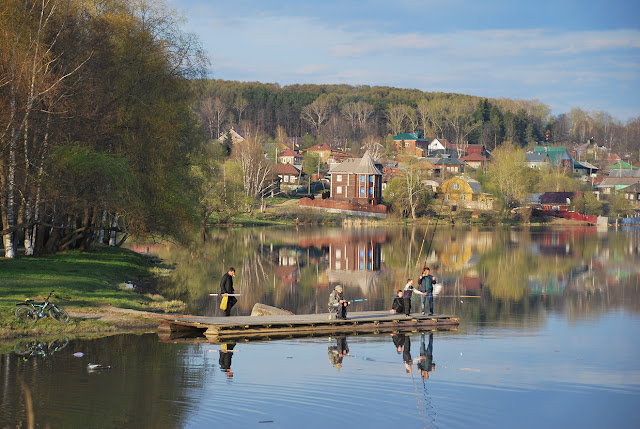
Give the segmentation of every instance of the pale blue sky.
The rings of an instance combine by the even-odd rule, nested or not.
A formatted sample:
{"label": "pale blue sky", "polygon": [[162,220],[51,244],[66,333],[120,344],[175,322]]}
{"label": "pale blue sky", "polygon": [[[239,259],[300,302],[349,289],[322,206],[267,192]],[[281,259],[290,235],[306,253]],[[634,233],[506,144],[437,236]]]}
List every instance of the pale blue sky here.
{"label": "pale blue sky", "polygon": [[454,92],[486,97],[504,97],[518,99],[538,99],[551,107],[555,115],[577,106],[585,110],[603,110],[623,121],[640,116],[640,2],[636,0],[541,0],[535,1],[507,0],[403,0],[385,1],[329,0],[321,1],[291,0],[168,0],[186,19],[184,30],[198,35],[211,61],[210,78],[287,84],[302,83],[337,83],[392,86],[438,92]]}

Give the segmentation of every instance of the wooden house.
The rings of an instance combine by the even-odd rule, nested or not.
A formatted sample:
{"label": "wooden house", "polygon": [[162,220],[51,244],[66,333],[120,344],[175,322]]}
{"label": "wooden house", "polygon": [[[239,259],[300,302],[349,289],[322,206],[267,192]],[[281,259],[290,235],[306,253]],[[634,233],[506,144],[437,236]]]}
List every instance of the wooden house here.
{"label": "wooden house", "polygon": [[327,163],[331,155],[332,150],[330,146],[326,143],[321,143],[310,147],[306,151],[308,152],[317,153],[319,158],[320,162]]}
{"label": "wooden house", "polygon": [[439,198],[443,198],[447,201],[477,201],[481,194],[481,185],[477,180],[462,176],[456,176],[444,181],[440,187],[439,194]]}
{"label": "wooden house", "polygon": [[279,154],[279,158],[278,160],[280,164],[290,164],[296,166],[301,166],[303,158],[301,154],[296,151],[289,149],[287,149]]}
{"label": "wooden house", "polygon": [[545,192],[540,197],[540,202],[542,209],[563,212],[569,211],[571,205],[576,203],[583,195],[583,192]]}
{"label": "wooden house", "polygon": [[290,164],[276,164],[274,170],[275,174],[280,178],[280,184],[281,188],[286,189],[292,189],[302,184],[304,173],[300,170],[294,166]]}
{"label": "wooden house", "polygon": [[362,158],[353,158],[345,159],[341,164],[331,164],[329,172],[331,176],[331,199],[335,200],[346,201],[350,203],[375,205],[382,203],[382,173],[373,160],[367,151]]}

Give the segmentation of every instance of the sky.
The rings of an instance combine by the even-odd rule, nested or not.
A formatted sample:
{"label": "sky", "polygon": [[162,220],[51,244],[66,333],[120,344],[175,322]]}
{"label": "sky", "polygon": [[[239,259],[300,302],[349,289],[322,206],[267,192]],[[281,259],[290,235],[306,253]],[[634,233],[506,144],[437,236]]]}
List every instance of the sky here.
{"label": "sky", "polygon": [[198,36],[210,60],[209,78],[281,84],[344,84],[414,88],[429,92],[451,92],[491,98],[536,99],[548,105],[556,116],[575,107],[588,111],[605,111],[623,122],[640,116],[640,0],[528,0],[368,0],[166,0],[185,19],[183,30]]}

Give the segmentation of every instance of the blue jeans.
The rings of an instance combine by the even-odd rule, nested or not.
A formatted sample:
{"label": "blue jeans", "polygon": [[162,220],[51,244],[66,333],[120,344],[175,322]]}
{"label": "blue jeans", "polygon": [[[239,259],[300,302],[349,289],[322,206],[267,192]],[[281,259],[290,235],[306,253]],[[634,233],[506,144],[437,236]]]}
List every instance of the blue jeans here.
{"label": "blue jeans", "polygon": [[432,292],[427,292],[426,296],[425,294],[420,296],[421,304],[421,309],[422,313],[425,313],[426,302],[427,298],[429,302],[429,313],[433,313],[433,296]]}

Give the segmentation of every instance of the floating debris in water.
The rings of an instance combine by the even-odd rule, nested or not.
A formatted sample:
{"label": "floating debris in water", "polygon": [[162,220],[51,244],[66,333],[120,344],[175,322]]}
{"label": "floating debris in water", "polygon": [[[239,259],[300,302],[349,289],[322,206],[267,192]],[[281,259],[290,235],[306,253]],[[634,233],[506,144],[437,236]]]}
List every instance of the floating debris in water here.
{"label": "floating debris in water", "polygon": [[77,352],[73,354],[73,356],[78,357],[83,357],[84,355],[84,353],[82,352]]}
{"label": "floating debris in water", "polygon": [[272,423],[275,421],[271,420],[266,420],[262,421],[258,421],[258,423]]}

